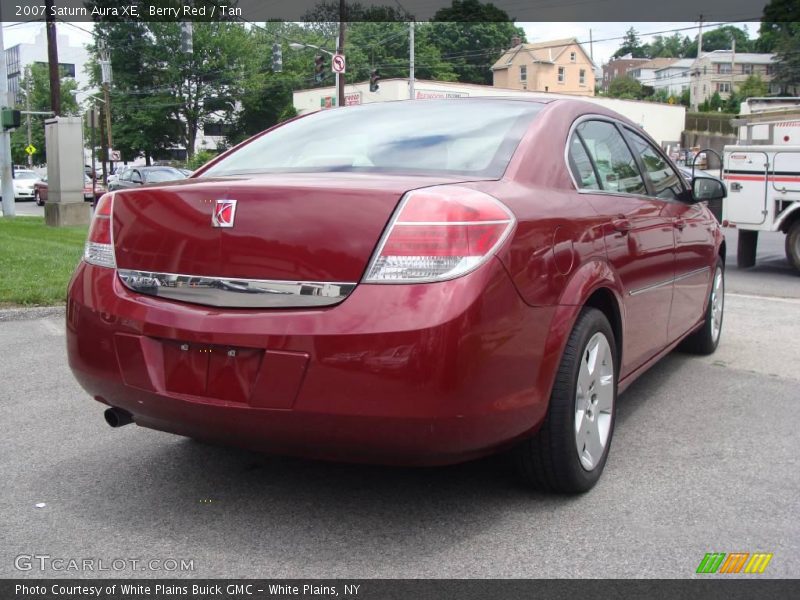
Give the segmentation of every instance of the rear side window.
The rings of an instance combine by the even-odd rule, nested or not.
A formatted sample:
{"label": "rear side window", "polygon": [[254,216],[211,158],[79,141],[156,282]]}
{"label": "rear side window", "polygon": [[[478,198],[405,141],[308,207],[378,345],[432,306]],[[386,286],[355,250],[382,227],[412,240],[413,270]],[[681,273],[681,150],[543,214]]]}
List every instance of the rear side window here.
{"label": "rear side window", "polygon": [[642,163],[653,185],[656,197],[664,199],[678,199],[683,190],[680,177],[658,151],[646,140],[635,132],[628,130],[628,135],[634,149],[641,157]]}
{"label": "rear side window", "polygon": [[647,193],[642,175],[635,160],[617,127],[611,123],[604,121],[587,121],[580,124],[576,130],[584,144],[599,176],[602,189],[607,191],[643,195]]}
{"label": "rear side window", "polygon": [[593,166],[591,160],[578,136],[573,134],[570,142],[569,153],[569,158],[570,168],[574,178],[579,188],[584,189],[592,189],[597,190],[601,189]]}

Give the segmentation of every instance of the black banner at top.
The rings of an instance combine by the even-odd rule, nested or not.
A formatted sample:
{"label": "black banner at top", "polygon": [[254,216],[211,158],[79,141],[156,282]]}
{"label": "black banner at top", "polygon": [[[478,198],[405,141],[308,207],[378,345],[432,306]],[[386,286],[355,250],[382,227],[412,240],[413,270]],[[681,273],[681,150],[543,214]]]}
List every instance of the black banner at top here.
{"label": "black banner at top", "polygon": [[[47,6],[45,0],[0,0],[0,18],[3,22],[42,21],[49,12],[55,19],[67,21],[97,21],[101,20],[150,21],[168,20],[175,21],[238,20],[261,22],[272,20],[301,21],[359,21],[416,20],[463,21],[514,20],[518,22],[662,22],[695,21],[716,22],[759,21],[769,0],[653,0],[494,0],[482,4],[492,4],[499,11],[487,10],[476,0],[344,0],[345,18],[339,19],[341,0],[53,0],[52,7]],[[774,0],[782,7],[772,21],[800,21],[797,3]]]}

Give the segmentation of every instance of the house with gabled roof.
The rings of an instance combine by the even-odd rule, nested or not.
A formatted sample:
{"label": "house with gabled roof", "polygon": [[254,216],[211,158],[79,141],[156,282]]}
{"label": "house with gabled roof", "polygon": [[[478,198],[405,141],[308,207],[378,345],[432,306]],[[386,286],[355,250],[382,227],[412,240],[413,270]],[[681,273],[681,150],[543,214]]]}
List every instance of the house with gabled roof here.
{"label": "house with gabled roof", "polygon": [[521,43],[520,38],[516,37],[511,40],[512,47],[505,51],[492,67],[494,86],[513,89],[570,94],[586,96],[593,96],[595,87],[595,65],[576,38],[569,38],[533,43]]}

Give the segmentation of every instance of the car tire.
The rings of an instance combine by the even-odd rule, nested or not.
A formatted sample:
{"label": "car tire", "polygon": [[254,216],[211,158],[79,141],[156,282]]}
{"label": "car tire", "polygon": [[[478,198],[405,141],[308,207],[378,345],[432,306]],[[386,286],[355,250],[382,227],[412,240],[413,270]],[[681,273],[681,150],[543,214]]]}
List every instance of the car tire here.
{"label": "car tire", "polygon": [[44,203],[41,200],[40,195],[38,190],[34,190],[34,200],[37,206],[43,206]]}
{"label": "car tire", "polygon": [[537,434],[519,445],[515,450],[517,470],[524,483],[541,490],[562,493],[583,493],[592,488],[600,478],[606,462],[613,434],[616,411],[618,364],[614,332],[606,316],[597,309],[586,307],[580,313],[567,342],[555,379],[545,420]]}
{"label": "car tire", "polygon": [[785,250],[787,259],[789,262],[795,269],[800,270],[800,218],[792,224],[787,233],[785,241]]}
{"label": "car tire", "polygon": [[756,262],[756,258],[758,235],[759,231],[741,230],[738,232],[737,255],[737,268],[748,268],[754,266]]}
{"label": "car tire", "polygon": [[703,325],[683,340],[679,346],[679,350],[692,354],[709,355],[715,352],[720,340],[724,314],[724,291],[725,287],[724,276],[724,265],[721,259],[718,259],[715,269],[704,319]]}

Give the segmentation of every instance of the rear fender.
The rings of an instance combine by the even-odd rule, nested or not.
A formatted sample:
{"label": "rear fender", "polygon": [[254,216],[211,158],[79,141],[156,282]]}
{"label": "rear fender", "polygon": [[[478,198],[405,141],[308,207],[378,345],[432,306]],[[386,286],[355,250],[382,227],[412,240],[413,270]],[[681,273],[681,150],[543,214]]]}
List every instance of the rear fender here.
{"label": "rear fender", "polygon": [[[545,344],[542,367],[539,371],[538,388],[548,392],[545,397],[549,399],[557,370],[568,338],[583,307],[595,291],[604,287],[613,294],[618,310],[620,332],[624,332],[625,318],[622,285],[616,274],[606,262],[601,260],[593,260],[584,264],[572,274],[561,295],[552,319],[549,333]],[[618,349],[622,347],[622,340],[616,340]],[[622,371],[619,363],[618,372]],[[621,363],[621,355],[617,361]]]}

